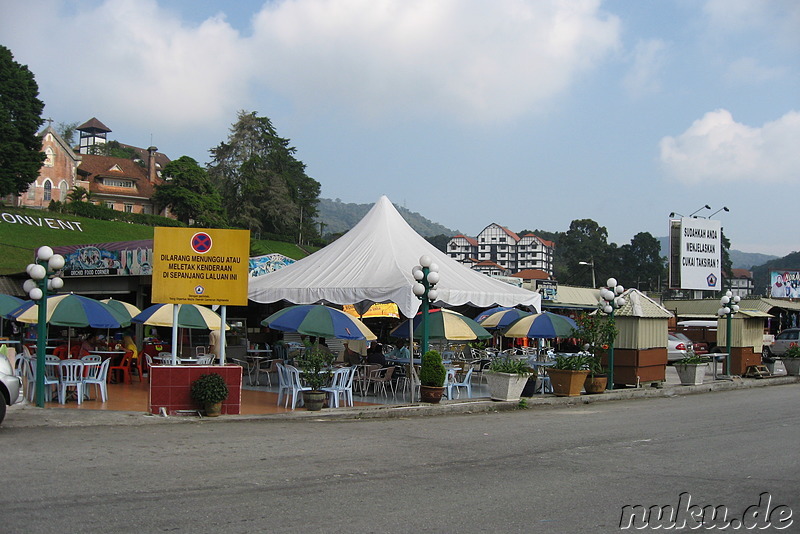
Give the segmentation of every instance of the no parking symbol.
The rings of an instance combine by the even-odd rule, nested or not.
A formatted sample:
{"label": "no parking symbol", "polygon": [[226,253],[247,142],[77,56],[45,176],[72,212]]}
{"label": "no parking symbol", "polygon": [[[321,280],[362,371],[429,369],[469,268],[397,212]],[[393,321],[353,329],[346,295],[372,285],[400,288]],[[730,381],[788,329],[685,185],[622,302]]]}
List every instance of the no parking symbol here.
{"label": "no parking symbol", "polygon": [[212,241],[211,237],[208,233],[202,232],[198,232],[192,236],[191,242],[191,246],[194,251],[198,253],[206,253],[211,249],[212,245]]}

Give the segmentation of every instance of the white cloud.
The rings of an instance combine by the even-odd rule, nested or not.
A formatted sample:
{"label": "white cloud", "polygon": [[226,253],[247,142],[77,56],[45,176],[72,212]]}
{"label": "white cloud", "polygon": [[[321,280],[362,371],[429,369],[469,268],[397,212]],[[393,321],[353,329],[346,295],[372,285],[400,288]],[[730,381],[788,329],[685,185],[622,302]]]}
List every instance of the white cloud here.
{"label": "white cloud", "polygon": [[623,84],[627,91],[635,96],[659,92],[661,88],[659,79],[668,47],[666,43],[658,38],[645,41],[638,41],[633,52],[631,69],[623,80]]}
{"label": "white cloud", "polygon": [[779,67],[769,67],[762,64],[754,58],[750,57],[743,57],[734,61],[729,65],[727,75],[728,79],[739,83],[756,84],[760,84],[777,80],[783,77],[787,74],[787,69]]}
{"label": "white cloud", "polygon": [[796,150],[800,143],[800,113],[792,110],[775,121],[765,123],[762,127],[752,127],[735,122],[729,111],[722,109],[707,113],[677,137],[664,137],[660,143],[660,157],[663,168],[670,177],[681,182],[693,184],[713,182],[788,183],[800,183],[800,151]]}
{"label": "white cloud", "polygon": [[568,86],[579,73],[592,68],[619,44],[619,19],[601,14],[596,0],[555,0],[548,2],[514,0],[491,2],[461,0],[406,0],[401,2],[385,0],[306,0],[268,4],[254,19],[253,41],[259,53],[257,73],[262,82],[304,107],[317,109],[335,106],[377,117],[393,113],[421,115],[447,113],[462,119],[501,120],[540,109]]}
{"label": "white cloud", "polygon": [[742,32],[751,31],[759,32],[786,48],[797,50],[800,46],[800,39],[797,32],[800,27],[800,3],[795,0],[708,0],[704,6],[704,11],[708,17],[711,28],[716,32],[742,38]]}

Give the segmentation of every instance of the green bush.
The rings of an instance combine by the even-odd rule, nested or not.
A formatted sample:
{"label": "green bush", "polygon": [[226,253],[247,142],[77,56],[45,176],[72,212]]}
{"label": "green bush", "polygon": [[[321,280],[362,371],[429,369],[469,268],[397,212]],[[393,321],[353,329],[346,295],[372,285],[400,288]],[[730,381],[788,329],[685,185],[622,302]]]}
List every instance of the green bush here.
{"label": "green bush", "polygon": [[782,358],[790,359],[793,358],[800,358],[800,348],[797,344],[793,343],[789,347],[785,352]]}
{"label": "green bush", "polygon": [[330,379],[331,373],[331,366],[335,358],[331,351],[318,345],[307,346],[305,351],[297,357],[297,361],[299,368],[303,371],[306,382],[313,390],[318,391],[327,384]]}
{"label": "green bush", "polygon": [[490,364],[489,370],[495,372],[522,375],[530,373],[530,370],[525,360],[514,358],[508,356],[504,356],[493,359]]}
{"label": "green bush", "polygon": [[437,387],[443,387],[446,377],[446,370],[442,362],[441,356],[439,352],[434,350],[430,350],[423,355],[420,373],[420,382],[422,386]]}
{"label": "green bush", "polygon": [[194,400],[202,405],[219,403],[227,399],[229,393],[228,388],[222,376],[217,373],[201,374],[199,378],[192,382],[191,389],[191,395]]}

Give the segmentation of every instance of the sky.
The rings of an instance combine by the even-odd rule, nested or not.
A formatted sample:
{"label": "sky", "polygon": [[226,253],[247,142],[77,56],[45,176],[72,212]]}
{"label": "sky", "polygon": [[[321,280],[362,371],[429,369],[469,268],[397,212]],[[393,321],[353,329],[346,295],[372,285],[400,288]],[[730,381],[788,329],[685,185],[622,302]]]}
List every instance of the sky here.
{"label": "sky", "polygon": [[0,42],[34,73],[45,106],[44,117],[59,123],[83,122],[95,116],[113,131],[108,138],[140,147],[153,145],[173,159],[186,155],[208,164],[210,149],[225,141],[240,109],[270,118],[279,135],[289,139],[309,175],[321,183],[321,197],[356,203],[375,203],[381,195],[446,227],[474,236],[493,221],[514,230],[566,231],[574,219],[592,219],[608,230],[609,242],[626,245],[639,231],[665,237],[671,212],[719,219],[733,249],[781,256],[800,250],[797,209],[790,193],[800,187],[800,1],[784,0],[238,0],[234,2],[205,0],[0,0]]}

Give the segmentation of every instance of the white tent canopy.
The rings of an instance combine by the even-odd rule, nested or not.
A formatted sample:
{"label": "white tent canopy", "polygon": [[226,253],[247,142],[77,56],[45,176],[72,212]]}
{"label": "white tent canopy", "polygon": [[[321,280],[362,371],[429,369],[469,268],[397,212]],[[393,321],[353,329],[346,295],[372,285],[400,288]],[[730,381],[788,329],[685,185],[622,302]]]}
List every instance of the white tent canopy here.
{"label": "white tent canopy", "polygon": [[274,272],[250,279],[248,298],[256,302],[266,303],[284,300],[297,304],[331,303],[336,304],[364,304],[394,302],[405,317],[414,317],[420,306],[420,301],[412,292],[413,282],[412,269],[424,254],[430,255],[439,267],[440,281],[437,285],[439,299],[435,304],[441,306],[456,306],[468,304],[478,307],[528,305],[541,312],[541,296],[536,293],[504,283],[472,270],[443,253],[414,231],[402,217],[386,196],[382,196],[360,222],[346,234],[329,245],[305,258]]}

